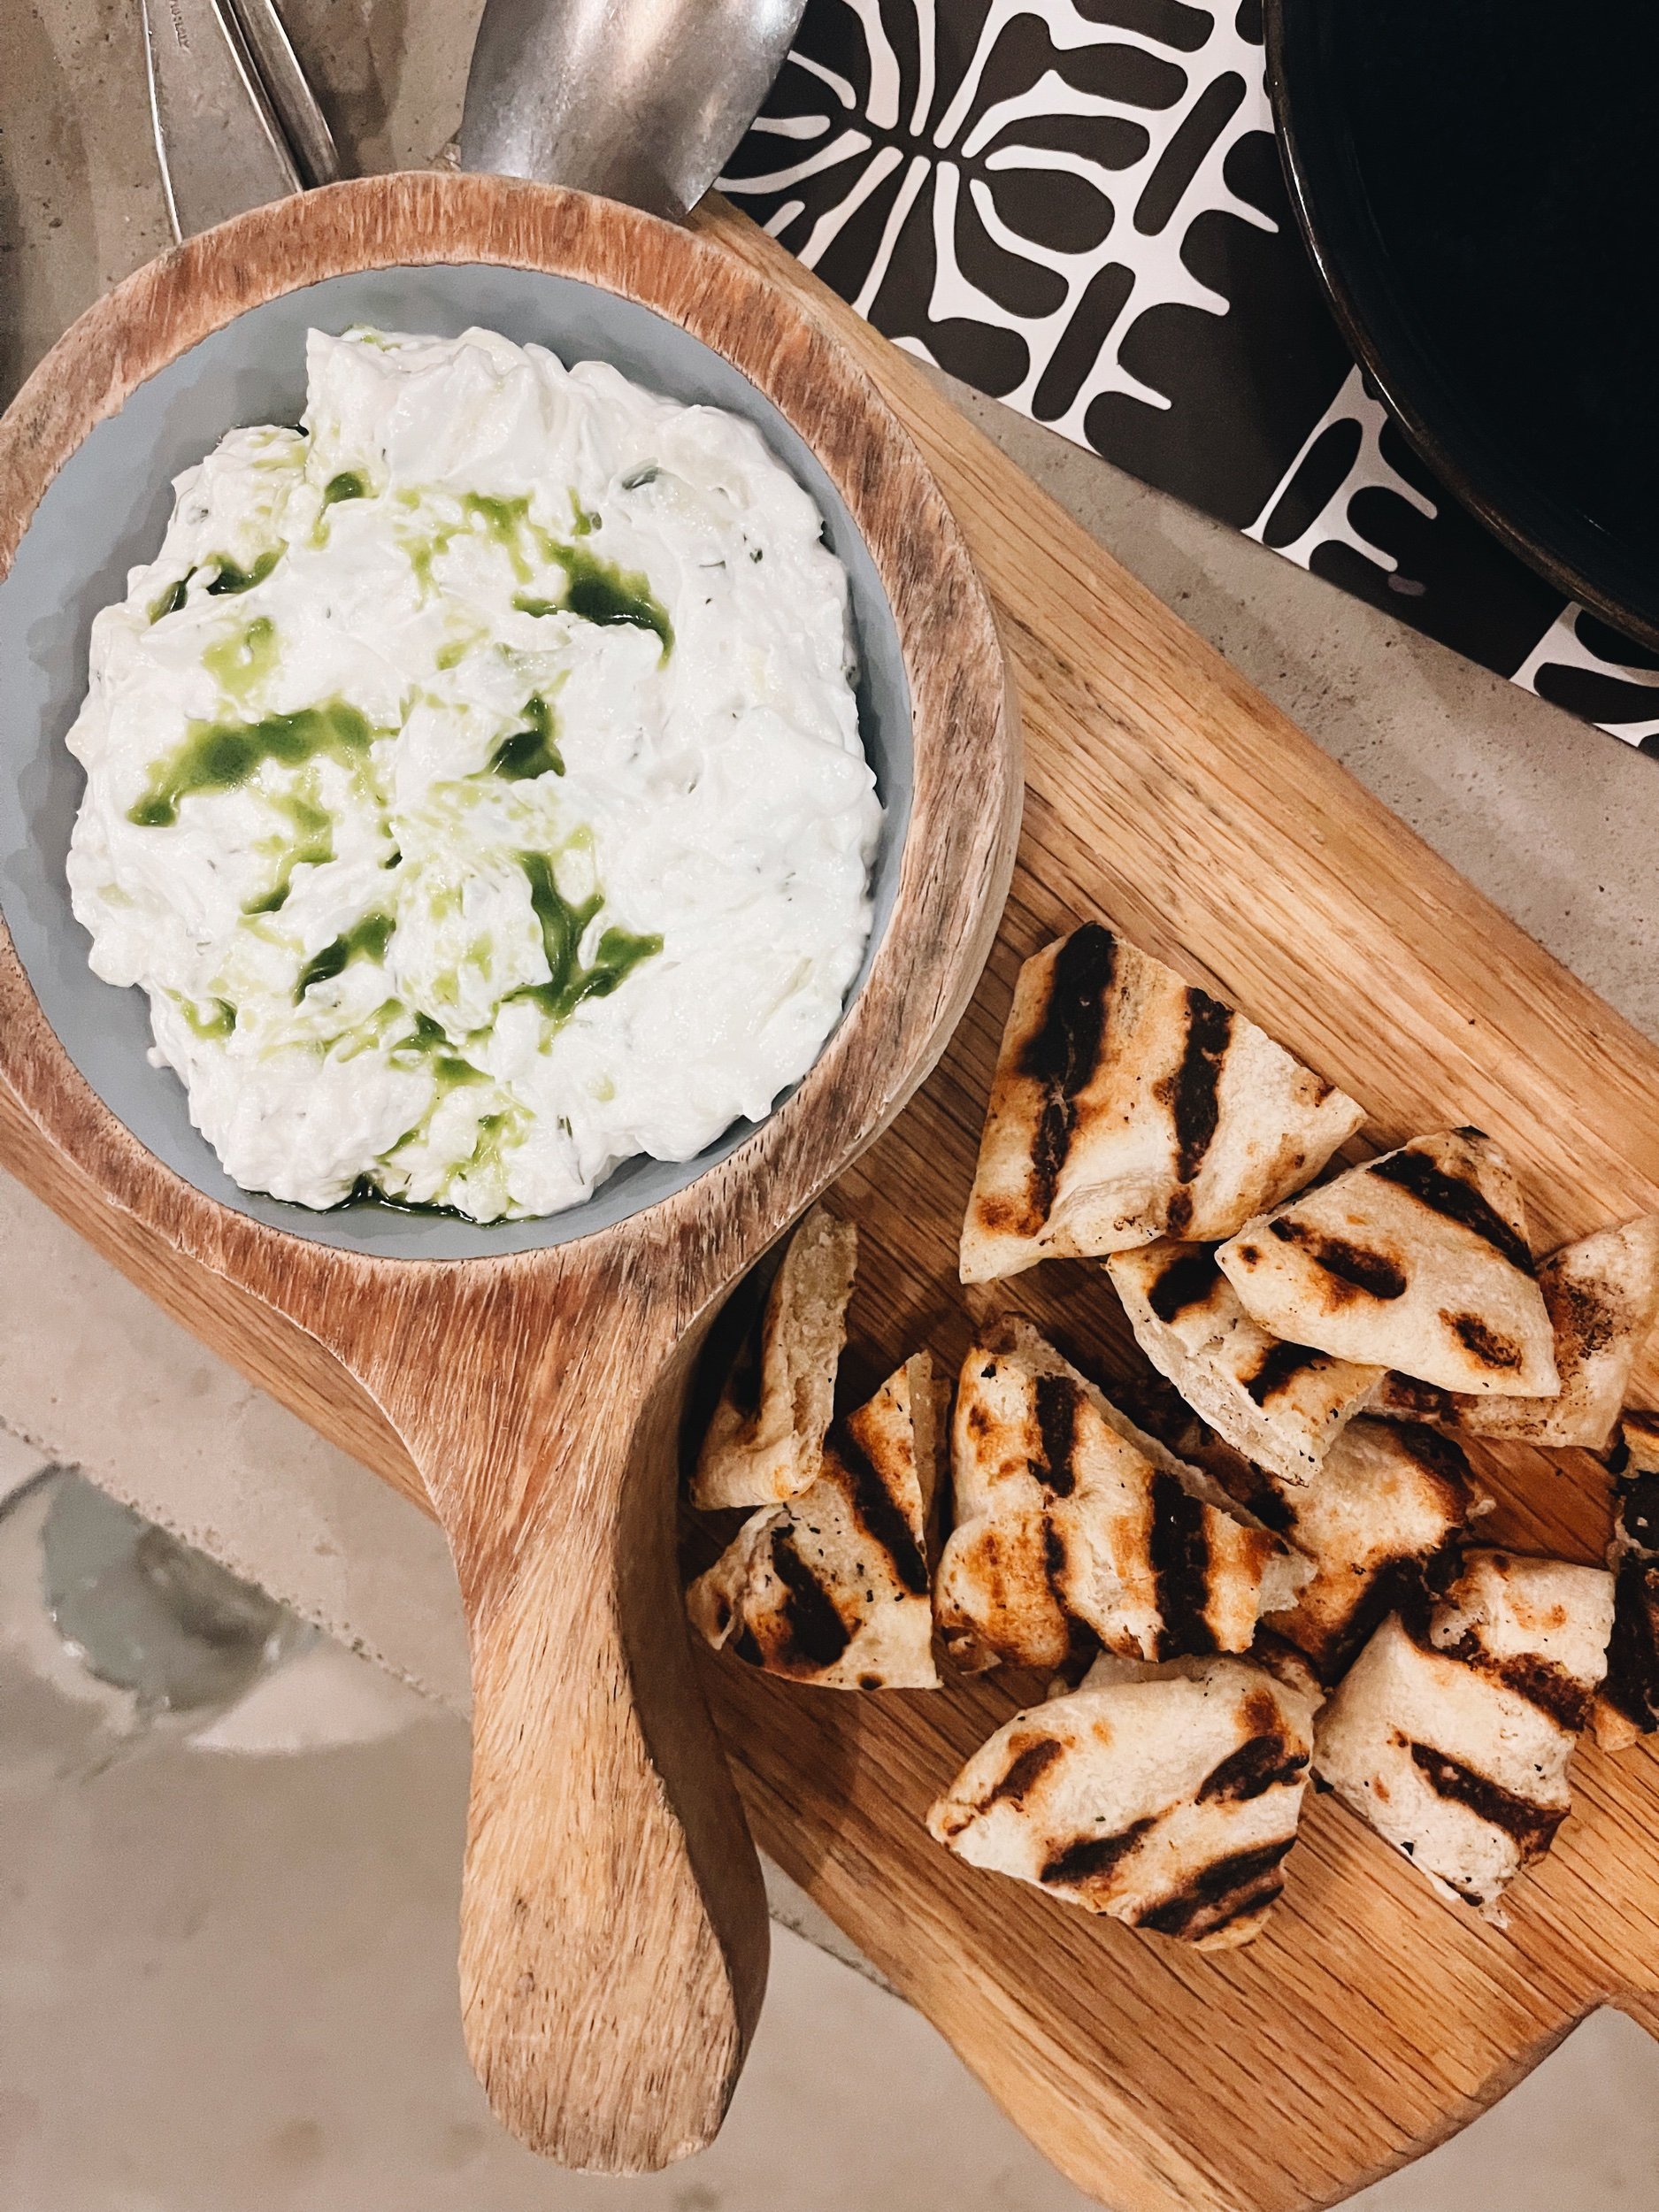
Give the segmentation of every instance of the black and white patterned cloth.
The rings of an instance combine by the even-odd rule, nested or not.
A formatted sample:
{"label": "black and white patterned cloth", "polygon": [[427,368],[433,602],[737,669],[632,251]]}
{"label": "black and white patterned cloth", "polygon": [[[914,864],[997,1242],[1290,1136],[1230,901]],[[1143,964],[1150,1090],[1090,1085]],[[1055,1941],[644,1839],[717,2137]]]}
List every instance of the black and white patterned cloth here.
{"label": "black and white patterned cloth", "polygon": [[1286,201],[1264,83],[1259,0],[810,0],[794,52],[721,187],[873,324],[905,348],[1632,744],[1659,753],[1659,657],[1615,634],[1514,558],[1436,484],[1369,389],[1325,307]]}

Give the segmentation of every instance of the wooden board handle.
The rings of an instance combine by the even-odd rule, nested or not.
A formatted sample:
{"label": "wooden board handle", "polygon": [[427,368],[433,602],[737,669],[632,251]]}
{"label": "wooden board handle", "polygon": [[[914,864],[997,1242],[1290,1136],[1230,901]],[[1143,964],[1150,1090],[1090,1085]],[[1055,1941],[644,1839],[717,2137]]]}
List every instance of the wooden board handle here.
{"label": "wooden board handle", "polygon": [[[759,2011],[766,1975],[769,1924],[759,1864],[694,1673],[674,1562],[675,1440],[688,1351],[684,1346],[652,1383],[649,1329],[633,1338],[618,1315],[607,1332],[618,1351],[531,1394],[533,1418],[518,1425],[498,1390],[435,1421],[411,1421],[404,1432],[449,1537],[469,1622],[472,1674],[472,1766],[461,1918],[460,1978],[469,2055],[500,2121],[530,2147],[574,2168],[610,2172],[651,2171],[707,2145],[720,2126]],[[523,1428],[515,1452],[501,1453],[502,1425]]]}

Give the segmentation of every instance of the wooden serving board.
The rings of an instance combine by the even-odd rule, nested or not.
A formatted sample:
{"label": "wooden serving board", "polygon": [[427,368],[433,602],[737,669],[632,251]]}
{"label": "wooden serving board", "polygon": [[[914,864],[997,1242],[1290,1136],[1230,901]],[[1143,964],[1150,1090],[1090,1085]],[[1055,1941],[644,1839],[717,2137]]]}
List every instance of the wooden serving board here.
{"label": "wooden serving board", "polygon": [[[1053,933],[1098,916],[1237,1004],[1370,1108],[1376,1142],[1473,1120],[1502,1142],[1520,1168],[1539,1245],[1659,1204],[1659,1052],[1522,934],[1259,696],[936,395],[913,364],[865,328],[742,219],[716,208],[702,227],[809,303],[869,368],[925,449],[992,591],[1020,693],[1028,760],[1025,830],[1012,895],[984,983],[933,1079],[832,1197],[860,1225],[861,1261],[844,1380],[849,1398],[924,1342],[953,1367],[969,1333],[955,1251],[996,1041],[1018,963]],[[1466,2123],[1600,2002],[1621,2004],[1659,2032],[1659,1764],[1645,1747],[1611,1761],[1586,1744],[1576,1765],[1576,1807],[1548,1863],[1515,1891],[1507,1933],[1440,1904],[1408,1864],[1333,1802],[1312,1801],[1270,1932],[1245,1950],[1201,1958],[959,1863],[929,1841],[919,1816],[959,1763],[1035,1686],[992,1677],[938,1693],[853,1696],[795,1689],[710,1660],[705,1681],[757,1839],[949,2037],[1017,2122],[1081,2187],[1125,2212],[1277,2212],[1335,2201]],[[0,1157],[164,1304],[257,1380],[421,1504],[415,1471],[370,1402],[311,1340],[108,1210],[73,1165],[0,1093]],[[1501,1504],[1494,1535],[1591,1562],[1607,1542],[1605,1482],[1589,1457],[1511,1449],[1479,1455]],[[1010,1302],[1108,1381],[1127,1350],[1110,1286],[1086,1263],[1050,1263],[1009,1286]],[[1659,1405],[1659,1359],[1648,1360],[1636,1394]]]}

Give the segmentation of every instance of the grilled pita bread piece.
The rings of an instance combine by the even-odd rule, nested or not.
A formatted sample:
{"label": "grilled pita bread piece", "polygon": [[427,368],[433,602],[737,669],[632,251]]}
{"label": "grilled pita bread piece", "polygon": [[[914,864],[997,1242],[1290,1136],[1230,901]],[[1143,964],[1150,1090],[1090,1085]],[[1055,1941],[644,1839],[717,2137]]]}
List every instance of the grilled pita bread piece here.
{"label": "grilled pita bread piece", "polygon": [[1288,1484],[1307,1484],[1317,1477],[1327,1451],[1350,1419],[1363,1408],[1384,1378],[1380,1369],[1349,1363],[1274,1338],[1250,1318],[1209,1247],[1164,1240],[1108,1258],[1106,1263],[1141,1349],[1207,1424],[1244,1455]]}
{"label": "grilled pita bread piece", "polygon": [[1478,1131],[1463,1130],[1420,1138],[1294,1200],[1221,1247],[1217,1260],[1253,1318],[1273,1334],[1361,1363],[1391,1369],[1449,1390],[1548,1396],[1559,1392],[1549,1317],[1533,1271],[1518,1189],[1502,1152]]}
{"label": "grilled pita bread piece", "polygon": [[765,1505],[798,1494],[817,1479],[819,1455],[829,1424],[856,1256],[856,1228],[815,1205],[795,1228],[757,1321],[746,1338],[723,1390],[701,1449],[691,1490],[692,1504],[708,1509]]}
{"label": "grilled pita bread piece", "polygon": [[1242,1660],[1214,1657],[1123,1671],[1131,1679],[1094,1678],[1081,1688],[1015,1716],[977,1752],[926,1816],[931,1834],[971,1863],[1021,1878],[1089,1910],[1210,1949],[1233,1947],[1256,1935],[1283,1886],[1282,1860],[1294,1839],[1312,1746],[1314,1701]]}
{"label": "grilled pita bread piece", "polygon": [[1493,1550],[1470,1553],[1462,1576],[1432,1612],[1425,1640],[1414,1638],[1397,1614],[1378,1630],[1320,1717],[1315,1764],[1321,1778],[1418,1867],[1442,1894],[1488,1909],[1516,1874],[1544,1855],[1570,1807],[1567,1764],[1604,1671],[1613,1615],[1613,1579],[1606,1571]]}
{"label": "grilled pita bread piece", "polygon": [[1659,1315],[1659,1215],[1647,1215],[1565,1246],[1537,1264],[1537,1279],[1551,1323],[1561,1393],[1556,1397],[1479,1396],[1440,1391],[1394,1374],[1385,1379],[1375,1407],[1384,1417],[1432,1420],[1441,1427],[1488,1438],[1605,1451],[1613,1437],[1635,1359]]}
{"label": "grilled pita bread piece", "polygon": [[1286,1517],[1282,1533],[1314,1567],[1294,1607],[1273,1617],[1272,1629],[1308,1655],[1326,1684],[1337,1680],[1379,1621],[1395,1609],[1414,1617],[1455,1567],[1458,1536],[1473,1513],[1489,1509],[1491,1501],[1478,1491],[1464,1456],[1453,1442],[1422,1425],[1359,1420],[1349,1425],[1331,1452],[1317,1484],[1279,1493]]}
{"label": "grilled pita bread piece", "polygon": [[935,1432],[931,1357],[923,1352],[904,1363],[869,1403],[833,1425],[824,1446],[818,1479],[797,1498],[754,1514],[715,1564],[687,1590],[687,1615],[708,1642],[774,1673],[829,1688],[937,1688],[925,1535],[934,1480]]}
{"label": "grilled pita bread piece", "polygon": [[1002,1661],[1056,1670],[1094,1638],[1109,1650],[1143,1659],[1248,1648],[1262,1611],[1289,1603],[1307,1571],[1275,1538],[1196,1496],[1164,1454],[1155,1461],[1120,1432],[1127,1425],[1098,1392],[1027,1325],[1012,1324],[971,1350],[961,1371],[952,1433],[956,1522],[935,1578],[935,1615],[948,1650],[959,1665],[972,1671]]}
{"label": "grilled pita bread piece", "polygon": [[1129,1409],[1150,1434],[1149,1448],[1164,1448],[1195,1470],[1238,1510],[1286,1540],[1312,1571],[1294,1601],[1259,1631],[1251,1655],[1267,1665],[1271,1645],[1286,1643],[1305,1655],[1325,1683],[1335,1682],[1383,1616],[1397,1608],[1417,1619],[1456,1567],[1459,1531],[1494,1503],[1477,1486],[1463,1454],[1453,1440],[1421,1425],[1356,1419],[1341,1432],[1313,1484],[1287,1485],[1217,1437],[1164,1383],[1129,1393]]}
{"label": "grilled pita bread piece", "polygon": [[1607,1673],[1595,1702],[1594,1724],[1598,1741],[1608,1750],[1621,1750],[1659,1726],[1659,1416],[1629,1411],[1622,1423],[1620,1439],[1607,1463],[1614,1480],[1615,1526],[1608,1560],[1615,1578],[1615,1610]]}
{"label": "grilled pita bread piece", "polygon": [[1253,1024],[1100,925],[1090,923],[1037,954],[1022,968],[999,1056],[961,1248],[961,1279],[971,1283],[1011,1275],[1045,1257],[1102,1255],[1170,1236],[1218,1240],[1310,1179],[1363,1120],[1363,1109],[1306,1069]]}

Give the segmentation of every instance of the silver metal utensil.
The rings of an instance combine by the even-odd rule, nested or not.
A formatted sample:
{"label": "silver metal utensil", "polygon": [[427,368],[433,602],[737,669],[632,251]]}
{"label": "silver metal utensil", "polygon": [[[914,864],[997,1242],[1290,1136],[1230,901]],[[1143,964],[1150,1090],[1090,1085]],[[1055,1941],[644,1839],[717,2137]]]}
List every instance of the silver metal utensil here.
{"label": "silver metal utensil", "polygon": [[303,185],[310,188],[338,180],[343,170],[334,138],[293,47],[274,0],[229,0],[250,53],[279,119]]}
{"label": "silver metal utensil", "polygon": [[342,169],[332,136],[270,0],[141,0],[152,119],[169,219],[175,239],[191,235],[246,210],[338,176]]}
{"label": "silver metal utensil", "polygon": [[683,217],[706,192],[749,127],[783,64],[804,9],[804,0],[487,0],[472,59],[459,140],[462,168],[520,176],[584,189],[672,218]]}

